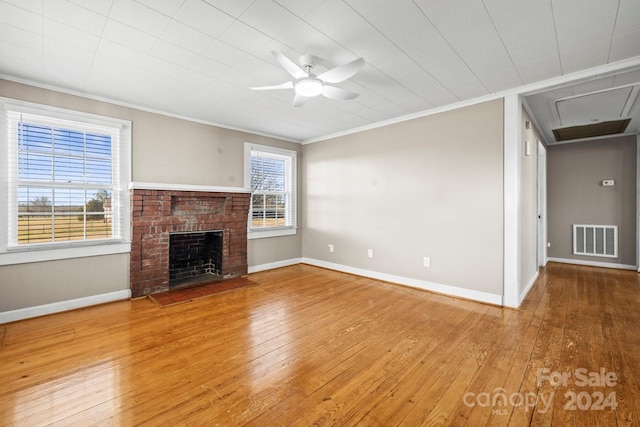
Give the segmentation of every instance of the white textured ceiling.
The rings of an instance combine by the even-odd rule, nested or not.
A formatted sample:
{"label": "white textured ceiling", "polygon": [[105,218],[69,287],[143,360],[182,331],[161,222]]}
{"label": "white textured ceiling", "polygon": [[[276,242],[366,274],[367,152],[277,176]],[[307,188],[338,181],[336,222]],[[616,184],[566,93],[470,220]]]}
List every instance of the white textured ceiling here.
{"label": "white textured ceiling", "polygon": [[[368,125],[640,55],[640,1],[634,0],[307,0],[0,0],[0,76],[25,81],[227,126],[302,141]],[[246,87],[277,84],[291,79],[277,64],[269,51],[276,49],[295,59],[307,52],[321,58],[320,68],[328,68],[363,56],[368,63],[362,71],[340,87],[361,93],[354,101],[332,101],[318,96],[297,109],[291,105],[292,91],[253,92]]]}

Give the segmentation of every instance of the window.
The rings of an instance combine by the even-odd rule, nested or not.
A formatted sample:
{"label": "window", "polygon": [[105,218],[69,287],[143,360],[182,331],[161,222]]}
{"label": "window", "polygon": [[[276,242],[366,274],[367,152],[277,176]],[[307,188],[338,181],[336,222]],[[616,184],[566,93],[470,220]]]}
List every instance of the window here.
{"label": "window", "polygon": [[281,149],[249,143],[245,143],[245,186],[251,189],[252,193],[249,223],[249,238],[267,237],[296,234],[296,155],[295,151]]}
{"label": "window", "polygon": [[[8,154],[1,170],[7,171],[2,180],[3,188],[1,195],[8,209],[0,214],[1,223],[6,223],[6,233],[0,241],[0,253],[32,251],[40,249],[61,249],[80,246],[121,243],[129,240],[128,215],[129,153],[130,125],[126,122],[80,113],[23,103],[5,104],[3,126],[3,151]],[[59,254],[45,259],[59,259]],[[77,248],[74,256],[62,256],[62,258],[78,256]],[[85,255],[96,255],[90,251]]]}

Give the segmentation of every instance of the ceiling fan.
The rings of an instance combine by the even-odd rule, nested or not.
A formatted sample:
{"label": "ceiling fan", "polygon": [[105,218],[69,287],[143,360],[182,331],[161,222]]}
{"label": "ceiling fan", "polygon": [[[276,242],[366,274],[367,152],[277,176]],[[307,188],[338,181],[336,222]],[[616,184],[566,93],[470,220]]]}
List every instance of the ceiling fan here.
{"label": "ceiling fan", "polygon": [[312,68],[316,65],[317,57],[310,55],[303,55],[300,59],[301,68],[285,55],[278,51],[271,51],[279,64],[295,79],[278,85],[255,87],[249,87],[253,90],[267,90],[294,89],[296,93],[292,104],[296,107],[302,106],[308,98],[320,95],[336,100],[350,100],[356,98],[360,94],[333,86],[328,85],[328,83],[340,83],[352,77],[362,69],[365,63],[364,59],[360,58],[345,64],[336,67],[324,72],[317,76],[312,73]]}

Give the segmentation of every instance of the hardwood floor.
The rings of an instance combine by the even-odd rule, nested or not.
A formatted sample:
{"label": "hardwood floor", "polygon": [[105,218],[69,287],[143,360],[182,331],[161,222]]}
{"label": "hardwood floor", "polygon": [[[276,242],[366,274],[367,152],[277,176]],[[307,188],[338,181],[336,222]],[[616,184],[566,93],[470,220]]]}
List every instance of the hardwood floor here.
{"label": "hardwood floor", "polygon": [[640,418],[640,278],[636,272],[549,263],[520,310],[503,309],[313,267],[300,265],[250,275],[259,285],[160,309],[148,299],[119,302],[0,326],[0,425],[156,425],[160,426],[235,425],[407,425],[512,425],[639,426]]}

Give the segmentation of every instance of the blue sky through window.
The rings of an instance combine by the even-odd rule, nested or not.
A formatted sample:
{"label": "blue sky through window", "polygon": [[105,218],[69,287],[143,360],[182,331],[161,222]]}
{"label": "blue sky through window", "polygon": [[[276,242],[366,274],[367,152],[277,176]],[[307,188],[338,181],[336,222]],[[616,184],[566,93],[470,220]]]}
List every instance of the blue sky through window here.
{"label": "blue sky through window", "polygon": [[[112,184],[112,139],[110,135],[85,132],[20,122],[18,126],[18,174],[19,186],[17,195],[19,207],[33,205],[34,200],[48,199],[50,206],[55,206],[55,210],[63,209],[69,211],[69,207],[82,207],[97,194],[101,186]],[[80,185],[85,188],[69,188],[64,185]]]}

